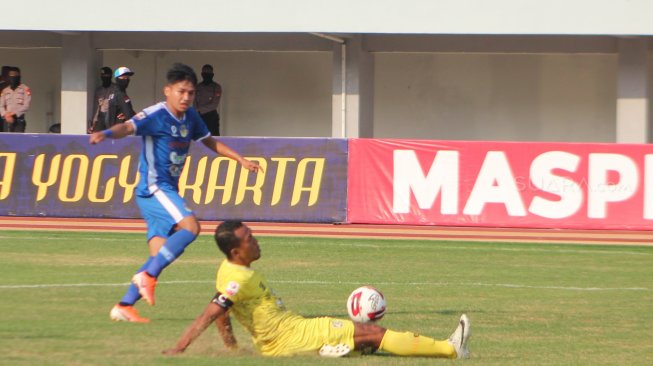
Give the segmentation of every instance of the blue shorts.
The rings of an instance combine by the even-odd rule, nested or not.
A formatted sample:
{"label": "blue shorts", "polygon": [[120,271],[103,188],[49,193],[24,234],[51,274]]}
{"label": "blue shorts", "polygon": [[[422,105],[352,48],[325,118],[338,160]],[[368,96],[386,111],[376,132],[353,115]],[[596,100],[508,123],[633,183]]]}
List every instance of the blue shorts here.
{"label": "blue shorts", "polygon": [[184,218],[193,214],[192,210],[186,206],[186,204],[177,191],[162,188],[156,191],[153,195],[145,197],[140,196],[136,196],[136,202],[147,225],[147,241],[156,236],[166,238],[173,234],[175,225]]}

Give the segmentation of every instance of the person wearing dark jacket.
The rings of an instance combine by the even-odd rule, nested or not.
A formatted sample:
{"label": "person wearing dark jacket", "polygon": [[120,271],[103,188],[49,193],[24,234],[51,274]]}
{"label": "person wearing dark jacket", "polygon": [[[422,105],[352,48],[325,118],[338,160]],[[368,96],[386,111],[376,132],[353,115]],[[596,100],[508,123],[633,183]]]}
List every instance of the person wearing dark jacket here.
{"label": "person wearing dark jacket", "polygon": [[105,125],[107,129],[116,124],[122,123],[132,118],[135,114],[131,101],[126,91],[130,81],[130,77],[135,74],[128,67],[119,67],[114,71],[115,89],[113,93],[109,95],[108,108],[106,115]]}
{"label": "person wearing dark jacket", "polygon": [[112,70],[108,67],[102,67],[100,70],[100,75],[101,85],[96,88],[94,94],[94,111],[92,120],[88,130],[89,133],[106,129],[105,123],[107,119],[106,115],[108,111],[109,101],[109,97],[115,92],[116,86],[112,82]]}

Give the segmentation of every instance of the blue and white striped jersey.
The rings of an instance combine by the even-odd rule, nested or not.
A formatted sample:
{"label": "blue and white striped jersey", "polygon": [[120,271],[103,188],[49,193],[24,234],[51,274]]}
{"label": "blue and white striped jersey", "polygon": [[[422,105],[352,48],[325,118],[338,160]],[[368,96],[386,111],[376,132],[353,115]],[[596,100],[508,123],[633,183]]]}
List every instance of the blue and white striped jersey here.
{"label": "blue and white striped jersey", "polygon": [[136,194],[140,196],[149,196],[160,188],[166,188],[178,191],[178,182],[192,141],[198,141],[211,136],[205,124],[195,109],[190,107],[179,121],[168,109],[164,101],[147,108],[133,117],[128,123],[132,123],[135,127],[135,135],[142,136],[143,140],[143,146],[139,161],[139,172],[141,177],[136,189]]}

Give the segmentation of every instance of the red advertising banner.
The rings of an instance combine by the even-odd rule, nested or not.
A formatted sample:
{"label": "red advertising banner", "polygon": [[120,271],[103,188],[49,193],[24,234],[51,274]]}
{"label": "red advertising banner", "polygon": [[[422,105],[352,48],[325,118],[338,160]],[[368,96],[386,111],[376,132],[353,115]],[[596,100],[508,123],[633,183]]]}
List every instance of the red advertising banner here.
{"label": "red advertising banner", "polygon": [[439,141],[372,139],[351,139],[349,148],[348,221],[355,223],[551,228],[602,229],[653,229],[653,147],[649,145],[606,144],[542,143],[464,141]]}

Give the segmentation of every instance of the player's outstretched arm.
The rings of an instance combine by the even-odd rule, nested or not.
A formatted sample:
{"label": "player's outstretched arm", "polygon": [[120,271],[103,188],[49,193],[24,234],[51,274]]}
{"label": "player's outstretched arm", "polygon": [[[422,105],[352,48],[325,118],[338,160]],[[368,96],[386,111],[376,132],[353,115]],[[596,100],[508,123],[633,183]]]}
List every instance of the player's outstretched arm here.
{"label": "player's outstretched arm", "polygon": [[205,329],[219,317],[225,314],[226,310],[211,301],[207,306],[201,315],[197,317],[191,325],[185,330],[175,347],[163,351],[162,353],[166,355],[173,355],[181,353],[198,337],[202,334]]}
{"label": "player's outstretched arm", "polygon": [[107,138],[119,139],[133,134],[135,130],[134,129],[134,125],[130,122],[128,123],[120,123],[113,126],[109,129],[101,131],[95,132],[90,136],[89,143],[94,145],[103,141]]}
{"label": "player's outstretched arm", "polygon": [[242,157],[242,156],[225,144],[211,137],[207,137],[200,141],[208,148],[219,154],[227,157],[237,161],[246,169],[253,172],[264,172],[263,168],[256,163],[248,160]]}
{"label": "player's outstretched arm", "polygon": [[235,336],[234,336],[230,318],[230,317],[227,311],[222,315],[217,317],[215,323],[222,338],[226,347],[231,350],[236,350],[238,346]]}

